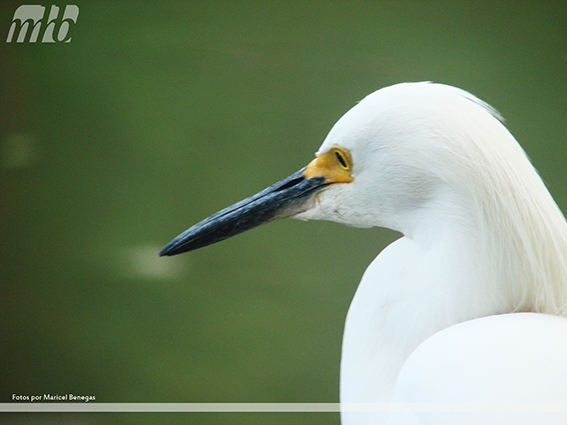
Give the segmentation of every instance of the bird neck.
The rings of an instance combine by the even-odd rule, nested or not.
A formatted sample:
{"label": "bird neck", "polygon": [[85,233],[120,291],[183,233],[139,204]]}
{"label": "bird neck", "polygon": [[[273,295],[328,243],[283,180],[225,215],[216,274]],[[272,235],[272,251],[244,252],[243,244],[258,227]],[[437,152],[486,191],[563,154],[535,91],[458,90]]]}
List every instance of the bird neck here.
{"label": "bird neck", "polygon": [[514,311],[535,311],[561,315],[567,303],[567,223],[541,182],[536,193],[508,188],[503,193],[479,192],[478,197],[449,190],[435,197],[435,201],[412,212],[415,216],[401,217],[400,223],[416,224],[399,228],[405,236],[384,249],[365,272],[352,303],[346,320],[341,365],[341,402],[389,402],[400,367],[413,350],[428,337],[445,328],[470,319]]}
{"label": "bird neck", "polygon": [[423,209],[419,222],[423,228],[416,228],[383,250],[367,269],[360,283],[348,312],[345,328],[341,366],[341,402],[389,402],[397,375],[404,361],[421,342],[436,332],[457,323],[477,317],[498,313],[510,308],[500,290],[494,287],[495,278],[490,276],[492,268],[483,267],[479,236],[468,230],[467,218],[454,212],[451,208],[444,208],[444,215],[439,208],[434,208],[436,219]]}

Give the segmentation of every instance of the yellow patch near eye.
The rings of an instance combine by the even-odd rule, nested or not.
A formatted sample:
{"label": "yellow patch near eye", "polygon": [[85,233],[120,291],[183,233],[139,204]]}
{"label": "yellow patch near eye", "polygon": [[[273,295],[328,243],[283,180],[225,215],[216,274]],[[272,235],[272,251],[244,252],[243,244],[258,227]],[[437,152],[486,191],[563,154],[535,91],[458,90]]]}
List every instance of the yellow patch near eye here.
{"label": "yellow patch near eye", "polygon": [[308,164],[303,174],[306,178],[321,177],[325,177],[325,183],[348,183],[353,181],[354,179],[351,174],[352,168],[352,158],[349,151],[338,146],[334,145],[330,150],[320,155]]}

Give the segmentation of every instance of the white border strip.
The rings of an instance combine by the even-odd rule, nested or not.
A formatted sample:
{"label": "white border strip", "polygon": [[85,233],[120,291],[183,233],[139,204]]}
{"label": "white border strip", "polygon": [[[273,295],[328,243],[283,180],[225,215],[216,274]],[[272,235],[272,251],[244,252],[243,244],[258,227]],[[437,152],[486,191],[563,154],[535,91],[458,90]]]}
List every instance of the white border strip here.
{"label": "white border strip", "polygon": [[345,412],[514,412],[518,413],[531,412],[567,412],[567,403],[423,403],[279,403],[107,403],[87,402],[65,403],[51,402],[53,403],[0,403],[0,412],[82,412],[86,413],[101,412],[169,412],[234,413],[238,412],[261,413],[287,412],[304,413],[308,412],[315,413],[327,412],[332,413]]}

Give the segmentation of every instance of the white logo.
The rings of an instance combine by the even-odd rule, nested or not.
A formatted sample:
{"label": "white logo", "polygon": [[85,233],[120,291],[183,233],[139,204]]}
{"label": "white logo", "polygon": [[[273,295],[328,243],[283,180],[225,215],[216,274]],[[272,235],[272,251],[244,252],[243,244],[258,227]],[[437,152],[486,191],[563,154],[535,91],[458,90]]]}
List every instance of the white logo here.
{"label": "white logo", "polygon": [[46,13],[46,7],[39,5],[21,5],[15,11],[6,41],[9,44],[14,38],[17,44],[25,42],[35,43],[39,39],[41,43],[71,42],[70,28],[78,21],[79,9],[77,5],[69,5],[65,6],[62,18],[59,18],[60,7],[52,5],[48,13]]}

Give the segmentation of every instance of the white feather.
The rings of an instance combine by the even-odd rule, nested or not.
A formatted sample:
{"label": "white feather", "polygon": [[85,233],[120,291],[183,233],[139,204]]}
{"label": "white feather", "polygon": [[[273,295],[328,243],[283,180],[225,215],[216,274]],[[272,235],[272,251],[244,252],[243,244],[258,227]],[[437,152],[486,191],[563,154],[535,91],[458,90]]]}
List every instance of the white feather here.
{"label": "white feather", "polygon": [[[366,270],[349,310],[345,327],[341,368],[341,402],[390,402],[403,363],[421,343],[435,333],[467,320],[504,313],[531,312],[565,315],[567,311],[567,223],[521,147],[503,125],[497,111],[467,92],[448,86],[430,83],[405,83],[382,89],[368,96],[350,110],[336,123],[319,150],[320,155],[336,144],[350,151],[353,159],[353,183],[332,185],[320,193],[313,208],[296,217],[304,219],[325,219],[360,227],[380,226],[400,231],[404,236],[385,249]],[[343,413],[344,425],[358,423],[383,423],[380,415]]]}

